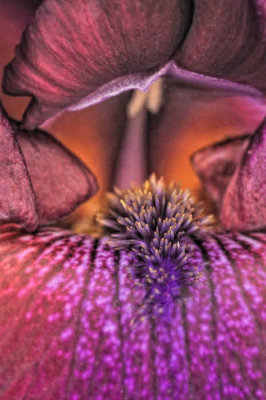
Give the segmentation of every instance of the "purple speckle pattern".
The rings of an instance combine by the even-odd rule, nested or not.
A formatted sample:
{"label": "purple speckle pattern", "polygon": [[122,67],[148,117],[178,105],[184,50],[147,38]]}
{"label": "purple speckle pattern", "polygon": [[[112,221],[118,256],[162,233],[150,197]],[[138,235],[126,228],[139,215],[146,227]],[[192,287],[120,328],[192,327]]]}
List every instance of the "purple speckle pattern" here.
{"label": "purple speckle pattern", "polygon": [[266,399],[266,232],[234,233],[215,233],[191,238],[194,248],[190,262],[203,270],[202,278],[194,288],[190,297],[177,301],[168,318],[146,318],[135,320],[138,304],[145,295],[145,288],[136,286],[130,270],[132,261],[125,252],[116,252],[108,247],[105,237],[100,240],[52,228],[45,228],[35,235],[24,233],[18,226],[9,224],[0,228],[0,400],[117,400],[124,399],[167,400]]}

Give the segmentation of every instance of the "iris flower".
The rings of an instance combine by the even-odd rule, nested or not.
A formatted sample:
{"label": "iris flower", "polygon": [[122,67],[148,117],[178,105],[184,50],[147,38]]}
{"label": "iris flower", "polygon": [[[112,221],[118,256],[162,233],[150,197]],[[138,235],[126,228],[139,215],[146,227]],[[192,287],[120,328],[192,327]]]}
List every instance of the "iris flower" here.
{"label": "iris flower", "polygon": [[[148,90],[160,77],[164,79],[164,93],[156,108],[157,114],[153,116],[143,109],[126,121],[127,131],[145,132],[148,144],[158,132],[163,136],[169,108],[180,106],[174,99],[179,90],[195,91],[203,96],[246,95],[262,107],[265,88],[265,33],[266,1],[138,0],[44,0],[24,33],[14,59],[5,69],[3,85],[6,92],[16,95],[29,95],[33,97],[21,123],[12,119],[1,109],[1,199],[0,258],[1,275],[0,282],[0,395],[2,399],[71,400],[102,399],[266,399],[265,325],[266,232],[265,176],[266,154],[266,124],[263,120],[255,132],[229,139],[200,150],[192,156],[192,163],[218,210],[219,226],[208,227],[199,215],[201,211],[175,184],[167,185],[153,177],[139,188],[119,190],[112,194],[101,221],[108,228],[104,237],[77,234],[57,228],[38,227],[58,220],[95,192],[97,185],[92,172],[54,138],[39,128],[42,123],[66,110],[77,110],[125,92],[117,103],[124,113],[132,111],[131,89]],[[155,148],[151,146],[142,166],[140,179],[156,168]],[[154,110],[147,98],[145,105]]]}

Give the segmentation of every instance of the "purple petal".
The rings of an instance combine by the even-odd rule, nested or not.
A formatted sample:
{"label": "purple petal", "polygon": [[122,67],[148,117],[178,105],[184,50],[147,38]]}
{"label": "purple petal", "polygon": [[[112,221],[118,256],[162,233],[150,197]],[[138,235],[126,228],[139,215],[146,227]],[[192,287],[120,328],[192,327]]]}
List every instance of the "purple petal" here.
{"label": "purple petal", "polygon": [[174,58],[177,63],[184,68],[192,71],[212,76],[225,78],[237,82],[251,85],[265,91],[266,87],[265,65],[266,61],[266,4],[264,0],[236,0],[232,2],[231,0],[194,0],[193,20],[191,26],[185,39],[181,47],[177,51]]}
{"label": "purple petal", "polygon": [[132,324],[136,311],[136,306],[144,294],[134,283],[130,269],[130,260],[126,254],[115,253],[106,247],[105,238],[99,241],[85,236],[76,236],[68,232],[52,229],[44,229],[34,236],[22,234],[16,226],[3,226],[0,235],[0,334],[0,395],[2,400],[18,400],[27,398],[51,400],[130,399],[151,399],[174,400],[178,392],[178,399],[266,399],[266,359],[265,355],[266,341],[266,297],[265,287],[266,233],[234,234],[215,234],[193,239],[194,252],[189,262],[202,268],[203,280],[196,285],[190,298],[176,304],[176,308],[168,319],[145,319]]}
{"label": "purple petal", "polygon": [[9,65],[6,70],[4,87],[8,93],[19,95],[30,95],[34,97],[26,118],[26,126],[31,128],[42,122],[63,109],[78,105],[90,94],[106,83],[127,75],[137,73],[137,77],[128,76],[125,82],[116,82],[108,89],[106,94],[100,94],[101,101],[112,92],[119,93],[120,86],[132,87],[132,80],[140,80],[142,71],[149,71],[164,64],[182,41],[190,22],[191,2],[186,0],[148,0],[141,2],[134,0],[125,3],[118,0],[96,1],[81,0],[77,1],[65,0],[46,0],[39,8],[33,22],[25,32],[21,45],[17,48],[15,61]]}
{"label": "purple petal", "polygon": [[192,164],[195,171],[200,178],[205,188],[212,199],[219,205],[221,204],[223,198],[228,185],[235,171],[243,156],[244,152],[248,146],[251,134],[241,136],[227,139],[202,149],[193,154],[191,158]]}
{"label": "purple petal", "polygon": [[266,121],[265,121],[258,129],[251,139],[249,144],[237,169],[234,174],[228,187],[222,203],[221,220],[224,227],[228,229],[257,229],[266,226],[266,182],[265,178],[266,152]]}
{"label": "purple petal", "polygon": [[29,231],[35,230],[39,224],[55,221],[71,212],[75,207],[93,194],[97,186],[92,173],[71,153],[67,150],[56,140],[43,131],[35,131],[31,133],[17,130],[17,124],[10,122],[1,108],[0,120],[1,138],[1,164],[2,172],[0,185],[1,189],[0,198],[0,220],[6,220],[20,222]]}

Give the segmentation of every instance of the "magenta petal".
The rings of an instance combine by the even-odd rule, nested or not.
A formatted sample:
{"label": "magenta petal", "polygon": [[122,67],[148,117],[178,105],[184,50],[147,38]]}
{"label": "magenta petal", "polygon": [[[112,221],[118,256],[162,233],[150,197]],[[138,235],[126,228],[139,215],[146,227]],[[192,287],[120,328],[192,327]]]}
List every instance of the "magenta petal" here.
{"label": "magenta petal", "polygon": [[0,146],[0,161],[1,165],[0,184],[0,220],[3,221],[8,220],[20,222],[29,230],[35,230],[38,224],[38,218],[36,206],[36,201],[32,185],[21,150],[16,140],[13,129],[1,107],[0,109],[0,135],[1,139]]}
{"label": "magenta petal", "polygon": [[192,25],[181,47],[175,54],[175,61],[181,66],[186,69],[207,75],[225,78],[234,81],[251,85],[265,91],[266,87],[265,65],[266,61],[266,4],[264,0],[224,0],[195,0]]}
{"label": "magenta petal", "polygon": [[91,197],[96,192],[97,184],[93,175],[87,167],[75,156],[53,137],[44,132],[39,130],[32,131],[34,132],[18,131],[16,135],[19,145],[23,153],[26,165],[35,194],[38,217],[38,224],[45,224],[56,221],[65,216],[76,208],[81,203]]}
{"label": "magenta petal", "polygon": [[231,138],[225,140],[214,144],[198,151],[192,155],[191,160],[194,169],[201,180],[204,187],[212,199],[219,205],[220,205],[228,185],[237,167],[241,160],[250,140],[250,135],[243,135],[243,136]]}
{"label": "magenta petal", "polygon": [[9,94],[23,95],[27,94],[34,97],[27,119],[27,127],[34,127],[61,110],[77,104],[101,86],[121,76],[153,69],[165,63],[183,39],[190,22],[191,2],[186,0],[146,0],[141,2],[134,0],[123,2],[119,0],[91,0],[47,0],[39,7],[34,20],[26,30],[21,45],[17,48],[15,60],[7,67],[4,80],[4,88]]}
{"label": "magenta petal", "polygon": [[251,139],[240,164],[234,174],[225,194],[222,205],[221,214],[221,220],[224,227],[228,229],[238,229],[242,230],[262,228],[266,226],[266,175],[265,171],[266,161],[266,124],[265,120]]}
{"label": "magenta petal", "polygon": [[265,371],[266,367],[266,299],[265,284],[266,233],[234,234],[214,234],[196,239],[193,244],[194,252],[189,262],[201,266],[204,279],[196,285],[192,294],[185,302],[180,301],[168,319],[147,319],[132,323],[136,315],[136,305],[144,295],[141,289],[135,285],[130,270],[130,260],[126,254],[115,253],[106,246],[105,239],[98,241],[89,237],[73,235],[69,232],[52,229],[44,229],[35,235],[24,235],[14,226],[2,226],[0,236],[0,400],[87,400],[104,399],[177,400],[194,399],[253,399],[264,400],[266,395]]}

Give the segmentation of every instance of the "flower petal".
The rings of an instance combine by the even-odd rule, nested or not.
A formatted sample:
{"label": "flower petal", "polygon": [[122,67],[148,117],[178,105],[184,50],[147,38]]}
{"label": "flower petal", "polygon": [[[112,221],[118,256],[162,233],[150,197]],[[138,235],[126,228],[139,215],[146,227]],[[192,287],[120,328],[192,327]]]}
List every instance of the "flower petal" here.
{"label": "flower petal", "polygon": [[191,158],[192,164],[195,171],[200,178],[205,188],[212,199],[219,205],[220,205],[228,185],[235,171],[243,156],[244,152],[248,146],[251,134],[244,135],[227,139],[202,149],[193,154]]}
{"label": "flower petal", "polygon": [[56,140],[43,131],[26,132],[18,130],[17,123],[10,121],[4,111],[0,108],[1,149],[0,153],[2,173],[0,185],[1,189],[0,198],[0,221],[8,220],[19,222],[29,231],[35,230],[39,224],[55,221],[72,211],[75,207],[93,194],[97,186],[92,173],[72,153],[67,150]]}
{"label": "flower petal", "polygon": [[165,78],[162,106],[158,113],[150,116],[148,122],[144,128],[147,132],[148,154],[145,159],[150,163],[148,173],[156,172],[158,176],[164,176],[167,181],[175,180],[180,181],[183,186],[196,189],[200,186],[189,161],[191,154],[204,146],[229,136],[241,135],[245,132],[253,132],[265,117],[266,110],[265,105],[261,99],[251,97],[237,96],[223,92],[220,87],[215,90],[208,90],[190,85],[179,84],[171,78]]}
{"label": "flower petal", "polygon": [[177,63],[184,68],[189,70],[207,75],[226,78],[233,81],[248,84],[258,88],[264,91],[266,90],[265,68],[266,58],[266,4],[264,0],[236,0],[233,2],[230,0],[194,0],[194,7],[193,20],[189,31],[180,49],[178,49],[174,58]]}
{"label": "flower petal", "polygon": [[266,226],[266,182],[265,178],[266,152],[266,122],[265,120],[252,137],[249,144],[237,169],[234,174],[225,194],[222,205],[221,214],[221,220],[224,227],[228,229],[257,229]]}
{"label": "flower petal", "polygon": [[4,112],[0,108],[0,120],[1,138],[0,161],[1,165],[0,186],[1,190],[0,217],[0,221],[9,220],[15,220],[23,223],[27,229],[32,230],[37,229],[38,221],[35,196],[21,150],[14,135],[14,132]]}
{"label": "flower petal", "polygon": [[54,229],[43,229],[36,235],[23,234],[16,226],[2,226],[0,236],[0,395],[2,400],[21,400],[27,398],[53,400],[79,400],[102,399],[119,400],[125,398],[140,399],[176,400],[176,392],[180,400],[191,398],[232,399],[255,398],[263,400],[266,394],[265,365],[266,333],[266,296],[265,287],[266,233],[234,234],[216,234],[194,239],[194,252],[190,262],[203,268],[203,281],[196,286],[190,298],[177,304],[169,319],[147,319],[132,323],[136,315],[136,306],[144,294],[134,283],[134,279],[130,273],[131,264],[128,255],[111,251],[106,245],[105,239],[97,240]]}
{"label": "flower petal", "polygon": [[[75,108],[85,98],[101,86],[120,77],[153,69],[165,63],[183,39],[190,22],[191,6],[191,1],[183,0],[146,0],[142,2],[135,0],[123,2],[119,0],[106,0],[103,4],[102,0],[79,0],[74,2],[70,0],[46,0],[38,9],[34,20],[25,33],[21,44],[16,51],[16,59],[6,68],[4,87],[8,93],[19,95],[30,95],[34,97],[27,115],[26,121],[27,127],[34,127],[65,108],[75,105]],[[141,80],[142,76],[133,77],[129,75],[125,82],[115,81],[107,93],[98,94],[102,100],[113,92],[118,93],[122,86],[132,87],[132,80]]]}
{"label": "flower petal", "polygon": [[74,154],[69,151],[59,142],[54,138],[43,131],[37,130],[31,132],[19,131],[15,134],[23,154],[27,168],[34,191],[38,215],[38,224],[42,225],[56,221],[70,213],[80,204],[92,196],[96,193],[97,185],[96,180],[90,171]]}

